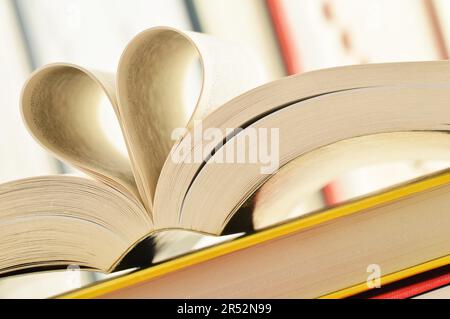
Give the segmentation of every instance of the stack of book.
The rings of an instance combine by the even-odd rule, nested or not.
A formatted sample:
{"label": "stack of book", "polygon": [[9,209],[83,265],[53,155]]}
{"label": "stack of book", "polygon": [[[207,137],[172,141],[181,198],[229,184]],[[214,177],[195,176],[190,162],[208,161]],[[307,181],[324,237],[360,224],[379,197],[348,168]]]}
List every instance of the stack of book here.
{"label": "stack of book", "polygon": [[[448,130],[450,83],[446,76],[450,63],[446,61],[372,64],[325,69],[285,78],[261,85],[260,64],[237,43],[225,43],[206,35],[157,26],[142,32],[129,43],[122,54],[116,76],[87,69],[77,65],[60,63],[47,65],[34,72],[25,84],[21,100],[23,118],[29,131],[41,145],[59,159],[85,173],[86,177],[60,175],[42,176],[13,181],[0,186],[1,236],[0,270],[2,274],[20,273],[40,268],[64,268],[71,265],[103,272],[111,272],[151,264],[154,250],[148,249],[169,229],[217,235],[233,232],[255,232],[239,239],[164,262],[67,296],[136,297],[301,297],[306,298],[347,296],[447,264],[450,244],[450,174],[445,171],[333,207],[306,214],[296,211],[298,196],[322,188],[333,176],[361,164],[409,159],[412,155],[422,160],[450,160]],[[104,135],[97,113],[106,102],[114,112],[121,129],[127,152],[125,157]],[[195,61],[201,61],[202,89],[193,109],[183,98],[183,74]],[[182,245],[177,234],[171,234],[171,245]]]}

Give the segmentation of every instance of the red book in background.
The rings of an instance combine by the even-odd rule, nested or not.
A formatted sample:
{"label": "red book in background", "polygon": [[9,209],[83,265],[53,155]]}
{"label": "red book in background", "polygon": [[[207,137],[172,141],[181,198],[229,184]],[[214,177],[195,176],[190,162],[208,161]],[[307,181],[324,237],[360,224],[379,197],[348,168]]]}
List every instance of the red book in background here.
{"label": "red book in background", "polygon": [[[445,46],[436,11],[431,0],[416,1],[404,0],[348,0],[344,1],[334,0],[300,1],[294,0],[265,0],[269,11],[287,72],[293,74],[330,67],[354,64],[442,59],[448,56],[445,52]],[[420,163],[411,159],[405,159],[390,166],[361,168],[356,172],[343,172],[321,190],[326,205],[332,205],[388,187],[447,167],[447,163]]]}
{"label": "red book in background", "polygon": [[350,298],[363,299],[405,299],[415,297],[446,286],[450,284],[450,265],[448,265],[443,267],[410,277],[387,285],[379,289],[375,289],[356,295]]}
{"label": "red book in background", "polygon": [[299,52],[297,52],[297,48],[294,44],[293,37],[290,27],[289,29],[288,21],[285,17],[286,15],[284,11],[286,9],[281,1],[277,0],[267,0],[267,4],[269,11],[273,24],[274,29],[277,37],[284,62],[285,63],[286,71],[289,75],[300,73],[302,72],[302,67],[301,62],[298,57],[299,57]]}
{"label": "red book in background", "polygon": [[[300,58],[301,54],[299,51],[298,43],[300,40],[296,36],[294,40],[294,32],[289,24],[286,12],[288,9],[283,1],[277,0],[267,0],[267,4],[275,32],[278,39],[280,49],[288,76],[289,75],[297,74],[303,72],[302,62]],[[332,205],[338,203],[340,198],[337,186],[332,183],[327,185],[326,185],[322,191],[324,196],[325,204]]]}

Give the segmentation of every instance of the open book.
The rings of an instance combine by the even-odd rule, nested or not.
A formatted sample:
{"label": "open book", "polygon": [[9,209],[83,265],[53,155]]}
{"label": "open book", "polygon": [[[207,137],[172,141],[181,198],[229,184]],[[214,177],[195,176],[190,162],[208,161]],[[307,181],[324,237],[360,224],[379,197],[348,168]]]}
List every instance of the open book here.
{"label": "open book", "polygon": [[[238,47],[222,43],[205,35],[159,27],[147,30],[136,36],[124,50],[115,76],[66,64],[50,64],[34,72],[23,88],[21,106],[24,120],[29,130],[42,146],[66,163],[86,173],[90,177],[62,176],[45,176],[10,182],[0,186],[0,273],[34,267],[74,264],[107,272],[113,271],[127,252],[149,235],[169,229],[183,229],[203,233],[219,235],[239,208],[257,191],[253,220],[262,227],[269,225],[287,206],[289,199],[282,196],[293,189],[292,178],[297,170],[305,172],[304,167],[315,167],[317,171],[295,178],[303,186],[314,185],[337,167],[329,164],[328,145],[348,139],[340,148],[346,155],[369,143],[387,140],[392,144],[386,157],[410,157],[419,140],[423,148],[420,156],[429,159],[450,158],[446,133],[449,129],[450,63],[445,61],[351,66],[317,71],[285,78],[260,86],[259,66],[255,64],[251,54]],[[119,152],[100,128],[98,109],[105,99],[114,110],[127,148],[127,157]],[[183,101],[184,80],[187,70],[197,61],[201,70],[201,90],[193,112]],[[357,158],[346,156],[357,162],[374,161],[373,154],[366,152]]]}

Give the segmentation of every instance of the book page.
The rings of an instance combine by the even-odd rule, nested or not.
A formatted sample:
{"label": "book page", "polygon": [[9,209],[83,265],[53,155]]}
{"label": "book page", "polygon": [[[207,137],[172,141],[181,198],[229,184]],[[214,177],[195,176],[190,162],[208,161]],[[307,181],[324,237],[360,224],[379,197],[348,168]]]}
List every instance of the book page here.
{"label": "book page", "polygon": [[[135,37],[126,48],[120,60],[117,78],[117,93],[114,76],[69,64],[55,64],[46,66],[34,73],[23,90],[22,107],[25,121],[31,132],[44,147],[69,164],[117,189],[130,193],[143,202],[150,214],[152,210],[153,199],[160,172],[172,146],[182,136],[174,136],[174,132],[192,126],[230,99],[260,84],[262,79],[259,65],[239,45],[227,44],[202,34],[185,32],[166,27],[148,29]],[[122,138],[126,144],[127,154],[121,154],[102,129],[99,113],[105,102],[114,112],[120,125]],[[200,62],[202,74],[201,91],[193,105],[186,105],[184,87],[190,68]],[[238,76],[234,69],[241,70]],[[191,114],[187,109],[194,110]]]}

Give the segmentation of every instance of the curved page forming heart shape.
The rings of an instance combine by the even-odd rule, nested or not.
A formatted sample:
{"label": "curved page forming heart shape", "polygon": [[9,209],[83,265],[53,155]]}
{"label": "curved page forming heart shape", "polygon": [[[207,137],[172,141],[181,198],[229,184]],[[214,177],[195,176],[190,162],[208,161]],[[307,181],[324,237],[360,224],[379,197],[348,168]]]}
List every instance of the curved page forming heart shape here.
{"label": "curved page forming heart shape", "polygon": [[[34,72],[23,88],[21,105],[23,118],[30,132],[44,147],[58,158],[91,176],[123,192],[131,193],[145,205],[151,218],[154,195],[160,172],[173,144],[172,133],[177,128],[191,127],[196,120],[200,120],[232,98],[262,83],[263,79],[259,65],[250,52],[235,44],[225,44],[209,36],[192,32],[184,32],[166,27],[159,27],[149,29],[137,35],[125,49],[119,63],[117,78],[112,75],[70,64],[60,63],[47,65]],[[109,101],[121,127],[128,153],[128,157],[120,153],[111,143],[101,128],[98,109],[105,98]],[[187,73],[192,64],[197,62],[201,67],[201,89],[194,108],[186,104],[182,98]]]}

